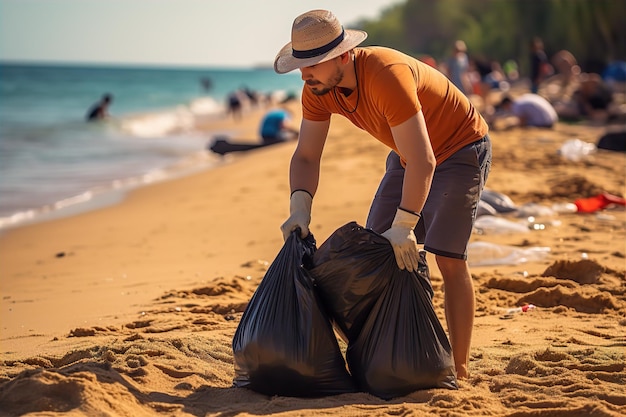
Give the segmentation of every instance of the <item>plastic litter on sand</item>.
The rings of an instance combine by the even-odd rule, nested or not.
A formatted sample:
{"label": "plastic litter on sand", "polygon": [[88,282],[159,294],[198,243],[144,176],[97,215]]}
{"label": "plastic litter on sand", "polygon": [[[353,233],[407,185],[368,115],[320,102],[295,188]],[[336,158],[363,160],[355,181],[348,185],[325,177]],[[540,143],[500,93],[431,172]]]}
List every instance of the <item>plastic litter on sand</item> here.
{"label": "plastic litter on sand", "polygon": [[544,261],[548,256],[551,249],[548,247],[519,247],[506,245],[502,245],[488,242],[470,242],[467,249],[468,255],[468,262],[471,267],[476,266],[505,265],[515,265],[528,262]]}

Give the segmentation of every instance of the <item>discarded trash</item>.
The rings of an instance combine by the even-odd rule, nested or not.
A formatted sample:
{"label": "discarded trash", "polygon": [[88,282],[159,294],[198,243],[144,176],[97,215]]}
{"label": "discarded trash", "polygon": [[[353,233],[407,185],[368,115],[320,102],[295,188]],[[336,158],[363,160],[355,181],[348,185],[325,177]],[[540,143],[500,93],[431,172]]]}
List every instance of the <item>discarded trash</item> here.
{"label": "discarded trash", "polygon": [[577,208],[577,212],[590,213],[595,212],[603,209],[611,205],[617,205],[626,206],[626,199],[607,193],[602,193],[595,196],[587,198],[583,198],[575,200],[574,203]]}
{"label": "discarded trash", "polygon": [[527,224],[511,221],[500,217],[489,215],[484,215],[477,218],[474,224],[475,231],[479,234],[499,234],[522,233],[530,233]]}
{"label": "discarded trash", "polygon": [[532,309],[535,309],[536,307],[535,305],[531,304],[526,304],[526,305],[514,308],[511,308],[506,311],[507,314],[512,314],[522,312],[526,312]]}
{"label": "discarded trash", "polygon": [[528,226],[530,230],[545,230],[546,228],[546,224],[537,222],[530,220],[530,219],[534,219],[531,217],[529,217],[529,225]]}
{"label": "discarded trash", "polygon": [[610,132],[605,133],[602,137],[600,137],[597,143],[597,148],[612,151],[617,151],[626,152],[626,129],[622,127],[622,129],[616,131]]}
{"label": "discarded trash", "polygon": [[551,249],[548,247],[531,247],[523,248],[486,242],[470,242],[467,249],[468,257],[469,266],[514,265],[529,262],[544,261],[548,256]]}
{"label": "discarded trash", "polygon": [[575,162],[577,162],[585,159],[595,152],[597,148],[595,144],[591,143],[588,143],[576,138],[566,141],[562,146],[559,151],[560,155],[569,160]]}
{"label": "discarded trash", "polygon": [[478,217],[486,215],[494,215],[494,216],[498,214],[497,210],[492,206],[483,200],[482,199],[477,203],[476,217]]}
{"label": "discarded trash", "polygon": [[535,203],[527,203],[520,206],[517,214],[518,217],[526,217],[530,216],[539,217],[551,217],[556,214],[554,210],[550,207],[543,205]]}
{"label": "discarded trash", "polygon": [[528,228],[531,230],[544,230],[549,227],[557,227],[562,225],[561,220],[554,219],[550,219],[540,220],[532,216],[530,216],[526,219],[528,223]]}
{"label": "discarded trash", "polygon": [[491,206],[496,212],[501,213],[515,212],[518,209],[516,205],[509,196],[489,189],[484,189],[481,194],[480,200]]}
{"label": "discarded trash", "polygon": [[578,210],[577,206],[573,203],[554,203],[552,206],[552,210],[557,213],[576,213]]}

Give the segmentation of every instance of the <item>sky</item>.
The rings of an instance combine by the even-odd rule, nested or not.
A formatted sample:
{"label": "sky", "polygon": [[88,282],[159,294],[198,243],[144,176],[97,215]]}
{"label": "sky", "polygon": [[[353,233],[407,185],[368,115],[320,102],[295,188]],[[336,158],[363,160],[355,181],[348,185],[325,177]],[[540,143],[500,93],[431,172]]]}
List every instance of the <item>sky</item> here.
{"label": "sky", "polygon": [[271,64],[279,49],[290,41],[291,25],[297,15],[313,9],[330,9],[346,27],[362,18],[377,18],[384,9],[398,3],[398,0],[117,0],[0,0],[0,61],[75,63],[93,63],[171,66],[216,67],[248,67]]}

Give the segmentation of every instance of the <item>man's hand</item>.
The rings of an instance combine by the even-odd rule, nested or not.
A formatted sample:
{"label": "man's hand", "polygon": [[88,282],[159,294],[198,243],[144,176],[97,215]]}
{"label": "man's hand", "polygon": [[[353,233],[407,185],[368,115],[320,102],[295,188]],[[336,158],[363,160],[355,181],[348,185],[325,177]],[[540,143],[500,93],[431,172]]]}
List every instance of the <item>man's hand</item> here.
{"label": "man's hand", "polygon": [[417,240],[413,230],[419,221],[420,216],[414,213],[398,208],[394,219],[390,229],[381,234],[382,236],[389,240],[393,248],[397,263],[400,269],[406,269],[410,271],[417,271],[419,263],[419,255],[418,251]]}
{"label": "man's hand", "polygon": [[290,217],[285,221],[281,227],[281,228],[285,242],[292,232],[298,228],[300,229],[300,237],[305,238],[309,233],[309,226],[311,219],[312,196],[309,192],[302,190],[297,190],[292,193],[290,200]]}

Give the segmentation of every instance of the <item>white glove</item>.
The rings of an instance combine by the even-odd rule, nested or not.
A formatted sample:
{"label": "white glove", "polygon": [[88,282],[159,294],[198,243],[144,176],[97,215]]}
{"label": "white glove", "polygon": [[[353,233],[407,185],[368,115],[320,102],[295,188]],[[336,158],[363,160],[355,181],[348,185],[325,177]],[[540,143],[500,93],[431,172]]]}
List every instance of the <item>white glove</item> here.
{"label": "white glove", "polygon": [[419,221],[420,216],[414,213],[398,208],[394,219],[390,229],[381,234],[388,240],[389,240],[393,248],[397,263],[400,269],[406,269],[410,271],[418,271],[419,255],[418,251],[417,240],[413,230]]}
{"label": "white glove", "polygon": [[285,242],[292,232],[300,227],[300,237],[305,238],[309,233],[309,226],[311,219],[312,195],[306,191],[302,190],[297,190],[292,193],[290,200],[290,217],[282,224],[281,228]]}

